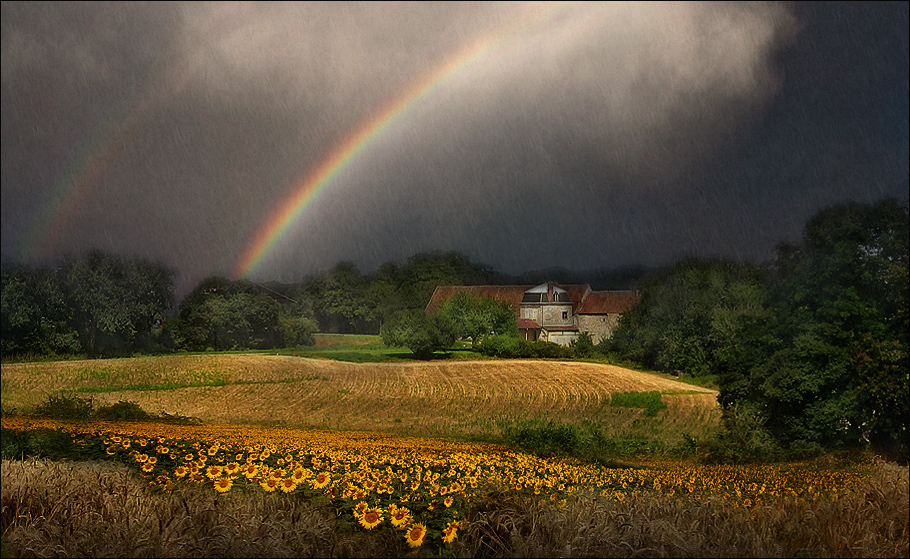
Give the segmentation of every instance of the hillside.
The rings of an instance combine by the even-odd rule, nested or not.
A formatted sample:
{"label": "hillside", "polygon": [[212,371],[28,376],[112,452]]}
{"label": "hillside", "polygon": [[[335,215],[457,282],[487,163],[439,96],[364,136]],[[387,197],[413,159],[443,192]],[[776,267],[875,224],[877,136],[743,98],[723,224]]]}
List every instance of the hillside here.
{"label": "hillside", "polygon": [[[218,354],[2,365],[3,408],[29,409],[51,394],[70,393],[93,397],[97,403],[113,403],[122,400],[135,402],[148,411],[187,415],[214,423],[280,424],[335,429],[369,430],[432,436],[459,436],[497,432],[499,426],[531,418],[546,418],[568,423],[598,425],[607,436],[639,436],[675,442],[685,433],[697,435],[718,421],[716,392],[646,373],[603,364],[531,360],[503,360],[388,363],[350,363],[331,360],[256,354]],[[610,406],[610,395],[615,392],[659,391],[668,408],[649,418],[642,409]]]}

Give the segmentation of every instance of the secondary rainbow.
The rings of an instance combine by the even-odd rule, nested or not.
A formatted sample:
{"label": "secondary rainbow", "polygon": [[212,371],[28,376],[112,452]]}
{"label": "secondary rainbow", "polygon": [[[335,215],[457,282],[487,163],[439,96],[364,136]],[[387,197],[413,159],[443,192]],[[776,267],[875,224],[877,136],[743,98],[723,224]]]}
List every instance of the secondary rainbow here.
{"label": "secondary rainbow", "polygon": [[536,26],[553,15],[561,3],[552,3],[524,20],[516,18],[493,32],[463,48],[409,88],[406,92],[374,116],[367,120],[294,188],[291,195],[282,202],[266,221],[243,252],[233,268],[233,277],[247,277],[254,273],[290,228],[316,200],[320,192],[385,130],[419,101],[456,74],[473,65],[506,41],[532,25]]}

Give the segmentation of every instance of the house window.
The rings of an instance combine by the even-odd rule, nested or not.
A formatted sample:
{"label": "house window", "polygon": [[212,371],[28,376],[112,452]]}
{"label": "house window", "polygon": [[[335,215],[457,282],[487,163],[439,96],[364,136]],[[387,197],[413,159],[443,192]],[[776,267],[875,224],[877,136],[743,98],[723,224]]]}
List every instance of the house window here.
{"label": "house window", "polygon": [[562,318],[563,320],[567,320],[568,318],[568,311],[563,311],[562,314]]}

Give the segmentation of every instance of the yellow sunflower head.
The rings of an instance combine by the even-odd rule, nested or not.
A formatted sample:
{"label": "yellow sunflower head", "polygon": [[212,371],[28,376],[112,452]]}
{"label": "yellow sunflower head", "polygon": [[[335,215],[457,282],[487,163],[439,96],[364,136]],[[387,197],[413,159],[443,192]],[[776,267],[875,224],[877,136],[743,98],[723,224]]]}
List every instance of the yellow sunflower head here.
{"label": "yellow sunflower head", "polygon": [[405,538],[409,546],[413,548],[419,547],[423,544],[426,534],[426,527],[420,523],[416,523],[409,527],[405,535]]}
{"label": "yellow sunflower head", "polygon": [[228,477],[222,477],[214,480],[214,486],[215,490],[219,493],[224,493],[231,489],[233,482],[232,478]]}
{"label": "yellow sunflower head", "polygon": [[453,522],[449,522],[443,532],[442,538],[443,542],[447,544],[452,543],[457,536],[457,529],[460,523],[456,521],[451,521]]}
{"label": "yellow sunflower head", "polygon": [[280,487],[281,491],[285,493],[289,493],[295,490],[297,486],[297,484],[293,478],[285,478],[280,481]]}
{"label": "yellow sunflower head", "polygon": [[382,509],[376,508],[367,508],[359,519],[359,523],[366,529],[369,530],[379,525],[383,520],[383,513]]}

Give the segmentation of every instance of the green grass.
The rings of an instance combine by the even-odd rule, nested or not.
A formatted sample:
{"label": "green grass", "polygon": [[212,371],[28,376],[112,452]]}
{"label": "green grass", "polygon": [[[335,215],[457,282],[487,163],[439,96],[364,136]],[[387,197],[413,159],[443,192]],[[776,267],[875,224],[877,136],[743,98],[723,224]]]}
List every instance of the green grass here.
{"label": "green grass", "polygon": [[655,391],[637,392],[616,392],[611,395],[610,406],[640,408],[645,410],[646,415],[651,417],[656,416],[659,411],[667,408],[667,406],[662,400],[660,392]]}
{"label": "green grass", "polygon": [[[378,335],[337,334],[323,334],[315,334],[316,342],[314,346],[283,349],[271,351],[268,353],[283,355],[288,355],[311,358],[318,358],[357,363],[388,362],[405,362],[417,360],[408,348],[400,347],[389,347],[383,344]],[[452,348],[444,352],[437,352],[432,359],[482,359],[481,355],[472,351],[470,343],[458,341]]]}

